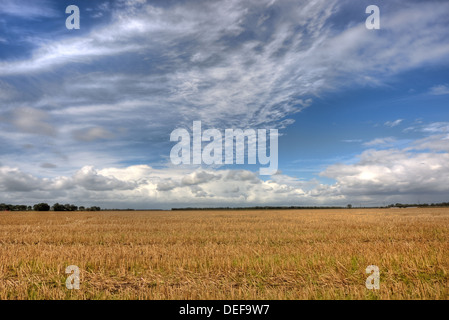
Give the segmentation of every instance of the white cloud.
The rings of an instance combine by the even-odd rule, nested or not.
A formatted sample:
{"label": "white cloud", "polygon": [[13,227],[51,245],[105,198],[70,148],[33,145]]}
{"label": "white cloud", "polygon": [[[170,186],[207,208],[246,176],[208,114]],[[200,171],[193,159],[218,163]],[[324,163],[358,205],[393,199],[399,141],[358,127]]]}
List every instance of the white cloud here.
{"label": "white cloud", "polygon": [[447,84],[443,84],[435,86],[430,89],[430,94],[435,95],[444,95],[449,94],[449,85]]}
{"label": "white cloud", "polygon": [[449,152],[449,133],[445,133],[447,134],[442,134],[434,135],[421,139],[418,140],[413,143],[413,147],[414,149],[423,150],[429,150],[438,152],[441,151]]}
{"label": "white cloud", "polygon": [[134,189],[137,185],[132,181],[126,181],[120,180],[112,176],[106,176],[98,173],[94,168],[90,166],[86,166],[77,172],[73,177],[73,183],[86,189],[86,190],[103,191],[123,190]]}
{"label": "white cloud", "polygon": [[388,121],[383,124],[386,126],[391,127],[395,127],[399,125],[403,120],[404,119],[398,119],[394,121]]}
{"label": "white cloud", "polygon": [[383,138],[377,138],[367,142],[363,143],[364,146],[375,146],[390,145],[397,141],[396,140],[396,139],[392,137],[387,137]]}
{"label": "white cloud", "polygon": [[363,141],[360,139],[345,139],[343,140],[342,141],[342,142],[351,143],[359,143]]}
{"label": "white cloud", "polygon": [[218,174],[214,174],[203,171],[198,171],[200,172],[195,172],[189,175],[183,177],[182,182],[183,185],[191,186],[192,185],[197,185],[214,180],[220,179],[222,175]]}
{"label": "white cloud", "polygon": [[449,133],[449,122],[436,122],[434,123],[433,123],[425,125],[422,126],[421,129],[423,132],[432,133]]}
{"label": "white cloud", "polygon": [[436,122],[424,124],[422,124],[422,121],[420,121],[416,122],[417,125],[409,127],[403,130],[406,132],[410,131],[421,132],[428,134],[444,133],[448,133],[449,131],[449,122]]}
{"label": "white cloud", "polygon": [[[409,201],[415,203],[417,198],[427,201],[442,201],[449,190],[449,186],[445,182],[449,174],[449,154],[438,152],[423,152],[417,153],[412,150],[405,150],[391,149],[387,150],[368,150],[361,154],[358,162],[350,165],[336,164],[328,167],[321,175],[335,179],[337,183],[333,187],[348,198],[359,198],[372,201],[376,199],[378,203],[384,199],[390,201],[394,198],[398,201]],[[447,151],[449,146],[449,140],[441,141]],[[423,147],[423,145],[418,145],[415,150]],[[432,137],[437,141],[437,137]]]}

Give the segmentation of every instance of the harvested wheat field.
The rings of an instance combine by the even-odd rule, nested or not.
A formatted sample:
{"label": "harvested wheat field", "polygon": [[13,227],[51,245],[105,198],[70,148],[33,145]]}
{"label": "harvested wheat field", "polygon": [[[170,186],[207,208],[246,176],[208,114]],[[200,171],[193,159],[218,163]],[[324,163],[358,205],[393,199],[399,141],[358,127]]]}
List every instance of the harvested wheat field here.
{"label": "harvested wheat field", "polygon": [[[48,212],[0,212],[0,299],[449,299],[449,208],[410,208],[405,209],[356,209],[344,210],[158,211]],[[67,290],[65,268],[74,264],[80,268],[80,290]],[[364,285],[369,274],[364,271],[368,265],[377,265],[380,271],[380,290],[369,290]]]}

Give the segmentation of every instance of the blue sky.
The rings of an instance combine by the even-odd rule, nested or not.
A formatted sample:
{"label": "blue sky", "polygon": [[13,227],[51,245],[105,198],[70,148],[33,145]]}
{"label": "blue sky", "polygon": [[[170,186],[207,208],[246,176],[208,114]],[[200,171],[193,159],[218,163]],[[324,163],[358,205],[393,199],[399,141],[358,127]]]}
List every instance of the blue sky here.
{"label": "blue sky", "polygon": [[[445,1],[299,1],[98,1],[2,0],[0,7],[0,202],[33,204],[40,201],[97,205],[110,208],[166,208],[186,206],[320,205],[379,205],[400,202],[448,202],[449,154],[449,3]],[[191,128],[193,121],[202,121],[204,128],[216,128],[224,132],[226,128],[279,129],[279,172],[270,176],[259,176],[259,165],[196,166],[192,165],[175,166],[170,161],[170,133],[177,128]],[[380,8],[381,30],[367,30],[365,8],[373,3]],[[80,8],[81,26],[80,30],[67,30],[65,7],[73,4]]]}

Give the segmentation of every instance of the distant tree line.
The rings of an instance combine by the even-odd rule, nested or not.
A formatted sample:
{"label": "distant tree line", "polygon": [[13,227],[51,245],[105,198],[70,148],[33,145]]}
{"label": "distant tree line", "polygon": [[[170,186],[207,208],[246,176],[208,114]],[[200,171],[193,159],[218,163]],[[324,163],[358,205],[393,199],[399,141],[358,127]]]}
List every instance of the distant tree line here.
{"label": "distant tree line", "polygon": [[51,211],[49,210],[58,211],[99,211],[102,209],[97,206],[86,207],[82,206],[78,206],[71,204],[62,204],[56,203],[52,206],[46,203],[39,203],[32,206],[22,205],[16,205],[1,203],[0,206],[0,211]]}
{"label": "distant tree line", "polygon": [[[274,209],[278,210],[285,209],[322,209],[349,209],[353,208],[353,204],[349,204],[345,206],[264,206],[242,207],[205,207],[197,208],[193,207],[177,208],[172,208],[171,210],[225,210],[272,210]],[[404,204],[398,203],[389,205],[386,207],[378,206],[364,207],[360,206],[359,208],[383,208],[398,207],[402,208],[411,207],[449,207],[449,202],[440,202],[442,203],[420,204]]]}
{"label": "distant tree line", "polygon": [[[78,206],[71,204],[62,204],[56,203],[52,206],[46,203],[39,203],[32,206],[26,205],[17,205],[0,203],[0,211],[74,211],[98,211],[103,210],[98,206],[87,207],[83,206]],[[176,208],[171,208],[171,210],[270,210],[277,209],[275,210],[290,209],[350,209],[354,207],[350,204],[343,206],[264,206],[242,207],[204,207],[198,208],[194,207]],[[391,204],[385,207],[378,206],[378,207],[373,206],[368,208],[390,208],[395,207],[399,208],[414,207],[449,207],[449,202],[440,202],[442,203],[420,204],[403,204],[401,203]],[[130,211],[135,209],[109,209],[107,210]]]}
{"label": "distant tree line", "polygon": [[388,205],[388,207],[397,207],[401,208],[412,207],[449,207],[449,202],[440,202],[442,203],[420,204],[403,204],[399,203],[393,204]]}
{"label": "distant tree line", "polygon": [[77,207],[76,205],[70,204],[64,204],[55,203],[52,207],[51,209],[54,211],[99,211],[102,209],[101,208],[97,206],[87,207],[87,208],[83,206]]}
{"label": "distant tree line", "polygon": [[23,211],[32,210],[32,208],[31,206],[23,205],[16,205],[1,203],[0,206],[0,210],[3,211]]}
{"label": "distant tree line", "polygon": [[184,210],[182,211],[191,210],[272,210],[274,209],[278,210],[285,209],[342,209],[347,207],[335,206],[254,206],[252,207],[205,207],[197,208],[193,207],[179,208],[173,208],[170,210]]}

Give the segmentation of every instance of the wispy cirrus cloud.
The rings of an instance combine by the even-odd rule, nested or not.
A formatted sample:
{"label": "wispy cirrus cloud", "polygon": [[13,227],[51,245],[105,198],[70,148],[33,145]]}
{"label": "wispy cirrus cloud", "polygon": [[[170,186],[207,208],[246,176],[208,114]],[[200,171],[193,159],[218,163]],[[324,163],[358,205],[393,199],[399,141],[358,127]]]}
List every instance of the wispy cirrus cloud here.
{"label": "wispy cirrus cloud", "polygon": [[387,137],[383,138],[377,138],[363,143],[364,146],[372,147],[373,146],[380,146],[391,145],[397,141],[394,137]]}
{"label": "wispy cirrus cloud", "polygon": [[9,15],[19,17],[25,19],[34,19],[40,17],[49,17],[62,16],[52,5],[49,1],[45,0],[24,0],[20,1],[8,0],[2,0],[0,7],[0,13],[5,15]]}
{"label": "wispy cirrus cloud", "polygon": [[[113,70],[115,81],[100,82],[97,76],[108,79],[111,75],[107,67],[92,78],[84,77],[81,83],[70,81],[70,89],[61,88],[65,101],[71,101],[78,85],[97,89],[98,93],[107,92],[109,100],[118,101],[125,90],[119,88],[122,83],[134,83],[136,88],[125,92],[134,99],[159,101],[157,108],[174,108],[185,118],[200,118],[213,124],[226,120],[232,124],[245,123],[252,126],[267,123],[278,124],[286,117],[312,104],[315,96],[326,90],[340,86],[337,78],[349,73],[355,76],[353,80],[359,84],[378,83],[384,76],[437,61],[449,54],[449,47],[435,37],[427,37],[427,33],[444,34],[443,23],[433,25],[433,31],[419,26],[439,19],[431,4],[420,3],[394,13],[386,13],[384,28],[391,32],[381,36],[366,30],[363,23],[344,28],[332,26],[332,16],[350,4],[336,1],[317,1],[313,5],[306,2],[260,3],[232,1],[224,3],[213,2],[202,5],[202,10],[197,10],[197,4],[177,4],[164,8],[152,5],[130,4],[114,11],[111,24],[95,30],[82,37],[60,40],[55,43],[44,43],[33,52],[31,59],[0,64],[1,74],[45,73],[69,65],[83,67],[99,61],[109,61],[115,57],[126,57],[141,61],[142,66],[155,70],[144,77],[141,73],[122,70],[119,63]],[[417,34],[414,38],[404,33],[404,18],[414,16],[420,14],[413,27]],[[99,94],[90,96],[90,103],[102,98]],[[423,49],[433,47],[432,54]],[[375,72],[377,80],[369,76]],[[142,91],[146,87],[151,91]]]}
{"label": "wispy cirrus cloud", "polygon": [[404,119],[399,119],[392,121],[388,121],[383,124],[386,126],[391,127],[395,127],[399,125],[400,125],[403,120]]}
{"label": "wispy cirrus cloud", "polygon": [[82,141],[89,142],[89,141],[110,139],[114,137],[113,133],[103,128],[99,127],[95,127],[91,128],[85,128],[77,130],[73,132],[73,135],[76,140]]}
{"label": "wispy cirrus cloud", "polygon": [[444,95],[449,94],[449,85],[447,84],[443,84],[435,86],[431,88],[430,89],[430,94],[435,95]]}
{"label": "wispy cirrus cloud", "polygon": [[57,130],[54,125],[50,123],[48,113],[42,110],[26,107],[16,108],[13,112],[12,119],[13,125],[20,131],[27,133],[52,136],[56,134]]}

